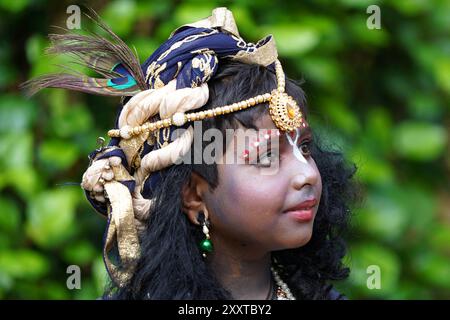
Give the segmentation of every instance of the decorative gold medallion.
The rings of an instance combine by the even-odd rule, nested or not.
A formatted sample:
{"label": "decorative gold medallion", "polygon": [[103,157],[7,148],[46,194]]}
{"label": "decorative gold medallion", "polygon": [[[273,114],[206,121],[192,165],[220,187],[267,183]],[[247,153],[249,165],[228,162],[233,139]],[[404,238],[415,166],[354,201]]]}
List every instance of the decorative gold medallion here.
{"label": "decorative gold medallion", "polygon": [[281,92],[277,90],[273,90],[271,94],[271,99],[269,105],[269,112],[274,123],[280,130],[290,132],[301,126],[303,120],[303,116],[297,103],[294,99],[285,92]]}

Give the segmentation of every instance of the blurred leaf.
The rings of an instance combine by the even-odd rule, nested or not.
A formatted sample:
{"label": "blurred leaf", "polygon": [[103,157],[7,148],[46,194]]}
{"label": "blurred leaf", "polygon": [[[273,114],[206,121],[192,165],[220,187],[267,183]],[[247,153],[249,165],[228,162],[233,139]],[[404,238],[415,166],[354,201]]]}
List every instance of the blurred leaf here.
{"label": "blurred leaf", "polygon": [[438,224],[433,228],[433,232],[430,235],[428,241],[431,246],[435,251],[447,256],[450,257],[450,225],[442,224]]}
{"label": "blurred leaf", "polygon": [[408,104],[410,110],[412,115],[416,118],[424,120],[439,120],[442,116],[443,111],[443,107],[440,103],[438,96],[436,94],[429,92],[423,92],[419,91],[412,94]]}
{"label": "blurred leaf", "polygon": [[20,0],[14,1],[0,0],[0,8],[4,9],[13,13],[17,13],[21,11],[28,5],[29,1],[30,0]]}
{"label": "blurred leaf", "polygon": [[[392,70],[388,70],[383,73],[382,78],[383,76],[383,81],[382,85],[384,85],[386,90],[392,97],[396,98],[401,101],[408,100],[411,94],[414,90],[414,85],[409,81],[407,76],[401,72]],[[396,108],[392,106],[393,110]]]}
{"label": "blurred leaf", "polygon": [[3,273],[8,275],[14,278],[27,279],[37,279],[45,275],[49,270],[50,266],[44,255],[34,251],[23,249],[19,249],[21,250],[0,251],[0,274]]}
{"label": "blurred leaf", "polygon": [[18,231],[19,226],[20,222],[20,212],[15,203],[11,200],[7,198],[0,198],[0,206],[1,210],[0,219],[0,230],[2,234],[8,233],[13,234]]}
{"label": "blurred leaf", "polygon": [[433,63],[434,71],[437,81],[440,87],[448,93],[450,93],[450,59],[447,53],[446,57],[435,58]]}
{"label": "blurred leaf", "polygon": [[148,19],[152,17],[156,17],[166,15],[164,14],[170,13],[170,8],[171,10],[172,3],[168,1],[139,1],[135,4],[137,5],[136,14],[140,19]]}
{"label": "blurred leaf", "polygon": [[78,190],[68,189],[58,189],[43,192],[39,194],[34,198],[30,200],[27,212],[26,231],[27,235],[35,241],[40,246],[44,248],[54,248],[58,246],[64,241],[71,236],[71,227],[74,222],[74,213],[75,207],[78,197]]}
{"label": "blurred leaf", "polygon": [[[206,18],[211,15],[211,10],[215,7],[213,2],[199,2],[195,3],[183,2],[176,6],[174,13],[172,17],[172,23],[178,27],[185,24],[190,23]],[[166,37],[167,38],[169,34],[167,34]],[[169,33],[173,31],[172,29]]]}
{"label": "blurred leaf", "polygon": [[431,285],[436,286],[442,288],[450,289],[450,269],[449,258],[435,253],[431,251],[426,251],[419,253],[413,257],[414,261],[412,262],[412,266],[417,274],[425,281]]}
{"label": "blurred leaf", "polygon": [[152,53],[158,48],[160,44],[155,41],[155,39],[150,39],[143,37],[137,37],[139,38],[134,38],[131,40],[129,42],[131,48],[135,48],[139,58],[140,62],[142,63],[149,58]]}
{"label": "blurred leaf", "polygon": [[386,185],[390,184],[394,182],[394,174],[393,169],[390,164],[382,159],[381,157],[373,155],[373,150],[368,150],[366,145],[362,145],[356,147],[349,153],[351,161],[357,165],[358,169],[356,173],[357,176],[360,181],[369,185]]}
{"label": "blurred leaf", "polygon": [[114,26],[114,31],[118,36],[123,37],[130,33],[136,20],[136,9],[137,9],[135,1],[131,0],[114,0],[116,1],[111,1],[101,13],[101,17],[107,22],[109,26]]}
{"label": "blurred leaf", "polygon": [[392,122],[390,114],[388,113],[386,109],[379,107],[373,108],[367,111],[366,118],[366,134],[361,137],[365,139],[366,143],[371,145],[372,151],[378,154],[381,152],[386,155],[390,152],[391,141],[392,137]]}
{"label": "blurred leaf", "polygon": [[318,32],[310,27],[301,26],[297,23],[293,24],[278,24],[276,25],[263,27],[264,32],[268,34],[273,34],[276,40],[278,52],[282,55],[287,56],[295,56],[302,55],[316,47],[320,40]]}
{"label": "blurred leaf", "polygon": [[17,76],[17,72],[12,63],[11,65],[10,49],[9,44],[5,42],[0,40],[0,89],[6,88],[9,85],[13,84]]}
{"label": "blurred leaf", "polygon": [[56,139],[49,139],[43,142],[40,146],[39,155],[40,160],[48,167],[52,169],[65,169],[69,167],[77,160],[78,156],[78,147],[70,142],[62,140]]}
{"label": "blurred leaf", "polygon": [[367,25],[368,13],[363,15],[353,16],[346,20],[348,29],[351,34],[350,38],[352,42],[363,45],[368,46],[381,47],[387,45],[389,41],[389,35],[383,27],[383,20],[381,17],[381,29],[368,29]]}
{"label": "blurred leaf", "polygon": [[37,63],[42,57],[45,53],[44,52],[46,48],[49,44],[48,40],[42,35],[38,34],[34,34],[29,38],[27,39],[26,46],[26,55],[29,63]]}
{"label": "blurred leaf", "polygon": [[409,218],[408,213],[398,198],[397,191],[390,189],[385,192],[372,193],[368,195],[364,207],[358,210],[357,217],[360,228],[366,232],[376,237],[381,241],[399,241],[403,235],[408,225]]}
{"label": "blurred leaf", "polygon": [[340,131],[344,132],[350,135],[356,134],[361,130],[359,121],[356,117],[355,113],[350,111],[348,107],[340,103],[335,99],[324,99],[321,104],[325,114],[327,115],[332,123],[332,126],[340,129]]}
{"label": "blurred leaf", "polygon": [[377,4],[381,2],[378,0],[339,0],[339,3],[345,6],[345,7],[354,8],[364,9],[373,4]]}
{"label": "blurred leaf", "polygon": [[430,8],[430,3],[434,3],[432,1],[422,0],[412,0],[408,1],[391,1],[390,4],[396,7],[401,13],[409,15],[415,15],[421,13],[422,13]]}
{"label": "blurred leaf", "polygon": [[399,202],[403,204],[409,214],[410,221],[409,226],[410,229],[419,236],[429,236],[429,230],[434,229],[433,221],[437,220],[436,219],[437,205],[435,195],[428,190],[428,188],[420,185],[411,185],[403,186],[397,190],[396,196]]}
{"label": "blurred leaf", "polygon": [[108,283],[109,283],[110,279],[105,267],[103,260],[103,259],[100,255],[94,262],[92,266],[92,268],[93,276],[97,294],[99,297],[104,293]]}
{"label": "blurred leaf", "polygon": [[446,147],[447,139],[445,130],[440,126],[418,121],[405,121],[397,126],[394,130],[394,148],[400,156],[413,160],[427,161],[434,160],[442,154]]}
{"label": "blurred leaf", "polygon": [[418,300],[433,299],[433,296],[429,287],[421,285],[417,283],[413,283],[410,281],[401,282],[396,290],[390,297],[391,299],[402,300]]}
{"label": "blurred leaf", "polygon": [[155,36],[154,34],[155,39],[158,43],[157,44],[158,48],[160,46],[162,42],[164,42],[173,31],[181,25],[175,23],[173,19],[167,19],[169,20],[161,21],[161,22],[158,26],[158,27],[155,31]]}
{"label": "blurred leaf", "polygon": [[14,133],[8,133],[0,135],[0,164],[3,170],[9,170],[11,169],[29,167],[32,162],[32,149],[33,139],[31,134],[26,131],[22,132]]}
{"label": "blurred leaf", "polygon": [[450,30],[450,16],[447,14],[450,10],[450,2],[448,1],[435,1],[433,4],[433,14],[429,16],[431,22],[434,30],[438,30],[443,33],[447,32],[447,34]]}
{"label": "blurred leaf", "polygon": [[[339,27],[339,23],[330,16],[322,15],[317,14],[309,12],[309,13],[304,12],[295,20],[301,20],[302,26],[306,26],[314,30],[320,34],[322,40],[321,44],[321,51],[326,52],[330,51],[334,51],[342,47],[342,35],[341,31]],[[329,61],[330,60],[335,60],[330,57]]]}
{"label": "blurred leaf", "polygon": [[42,178],[34,168],[30,167],[21,167],[8,170],[3,176],[0,173],[0,187],[4,178],[4,184],[10,185],[21,195],[23,199],[27,200],[32,197],[33,197],[35,193],[43,189],[45,181],[42,180]]}
{"label": "blurred leaf", "polygon": [[36,107],[32,100],[26,100],[22,97],[14,95],[4,95],[0,97],[0,133],[19,133],[28,130],[31,126],[36,116]]}
{"label": "blurred leaf", "polygon": [[70,292],[67,288],[65,284],[65,282],[61,282],[61,283],[53,281],[44,282],[42,286],[46,288],[46,292],[42,295],[39,295],[41,299],[58,300],[66,300],[70,299]]}
{"label": "blurred leaf", "polygon": [[92,117],[90,113],[88,113],[87,109],[84,105],[74,104],[53,115],[51,122],[52,128],[56,134],[60,137],[71,137],[77,134],[85,132],[89,130],[93,127],[93,121]]}
{"label": "blurred leaf", "polygon": [[253,17],[251,12],[246,8],[242,6],[233,5],[228,7],[232,11],[239,29],[240,36],[250,39],[255,39],[254,42],[267,35],[261,35],[259,31],[259,27],[256,23]]}
{"label": "blurred leaf", "polygon": [[13,285],[14,281],[12,278],[12,277],[0,270],[0,299],[2,299],[3,291],[7,291],[11,289]]}
{"label": "blurred leaf", "polygon": [[96,299],[100,297],[97,293],[97,291],[92,281],[83,281],[79,290],[74,290],[75,299],[80,300],[92,300]]}
{"label": "blurred leaf", "polygon": [[85,265],[94,259],[97,253],[95,248],[87,241],[81,241],[70,244],[64,248],[63,255],[64,258],[67,263],[79,265]]}
{"label": "blurred leaf", "polygon": [[[0,249],[6,249],[10,247],[11,247],[14,242],[14,240],[16,240],[7,233],[0,233]],[[16,235],[16,238],[18,238],[18,236],[21,236],[21,233],[20,235]]]}
{"label": "blurred leaf", "polygon": [[[349,281],[355,286],[362,295],[372,297],[378,297],[382,296],[387,297],[395,292],[396,290],[400,275],[400,262],[395,253],[390,250],[375,243],[361,243],[357,245],[353,245],[349,253],[349,261],[347,264],[350,266],[351,270]],[[367,272],[368,267],[373,265],[378,266],[380,270],[381,289],[369,289],[367,285],[367,280],[371,274]]]}
{"label": "blurred leaf", "polygon": [[318,84],[322,86],[328,87],[332,87],[335,82],[342,81],[342,75],[340,71],[339,65],[332,59],[328,57],[321,57],[313,55],[302,61],[298,60],[299,64],[299,70],[301,70],[303,74],[307,75],[307,81],[311,80]]}

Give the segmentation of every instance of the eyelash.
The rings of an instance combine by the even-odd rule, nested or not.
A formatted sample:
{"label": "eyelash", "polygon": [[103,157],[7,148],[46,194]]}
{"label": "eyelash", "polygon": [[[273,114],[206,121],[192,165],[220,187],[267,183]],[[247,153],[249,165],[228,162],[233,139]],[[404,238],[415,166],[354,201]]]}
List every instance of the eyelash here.
{"label": "eyelash", "polygon": [[308,146],[308,152],[306,152],[306,156],[308,156],[308,158],[311,154],[311,152],[312,140],[307,140],[303,141],[300,145],[300,149],[303,153],[302,147],[304,146]]}
{"label": "eyelash", "polygon": [[[300,151],[301,151],[306,158],[310,157],[311,155],[311,150],[312,140],[304,140],[299,146]],[[265,164],[262,163],[261,159],[267,159],[265,158],[273,159],[271,158],[277,155],[272,155],[272,151],[270,150],[259,157],[259,161],[255,164],[257,167],[268,167],[270,166],[272,162],[269,160],[269,162]],[[306,153],[303,148],[306,146],[308,147]]]}

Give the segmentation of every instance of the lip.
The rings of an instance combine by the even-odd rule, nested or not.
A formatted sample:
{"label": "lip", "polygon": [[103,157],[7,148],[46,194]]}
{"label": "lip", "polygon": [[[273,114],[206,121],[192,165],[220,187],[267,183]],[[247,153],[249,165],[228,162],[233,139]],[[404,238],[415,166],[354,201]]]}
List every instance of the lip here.
{"label": "lip", "polygon": [[317,200],[315,199],[312,199],[305,201],[283,212],[285,213],[297,220],[300,221],[304,222],[312,220],[314,216],[314,208],[317,204]]}

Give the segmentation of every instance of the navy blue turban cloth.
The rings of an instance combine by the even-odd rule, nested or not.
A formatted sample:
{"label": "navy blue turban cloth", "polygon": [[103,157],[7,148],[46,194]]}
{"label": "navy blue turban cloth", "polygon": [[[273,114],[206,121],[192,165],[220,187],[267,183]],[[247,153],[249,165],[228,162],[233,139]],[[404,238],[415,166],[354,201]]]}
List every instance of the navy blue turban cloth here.
{"label": "navy blue turban cloth", "polygon": [[[200,28],[185,26],[180,28],[147,59],[141,66],[149,89],[154,89],[166,84],[176,77],[176,89],[199,86],[212,78],[217,70],[220,59],[233,57],[240,52],[253,53],[272,39],[269,35],[255,44],[247,43],[239,37],[217,28]],[[132,75],[119,64],[115,69],[122,77],[111,80],[117,89],[126,88],[135,84]],[[160,171],[151,173],[150,177],[146,180],[142,189],[142,195],[146,198],[151,198],[156,186],[161,179]],[[116,156],[120,157],[124,166],[130,169],[123,151],[118,148],[101,155],[98,159]],[[98,212],[106,214],[106,204],[95,201],[91,198],[87,197],[91,204]],[[141,158],[151,151],[159,148],[158,143],[149,146],[145,141]],[[133,192],[135,185],[134,180],[121,182]],[[108,147],[118,146],[120,138],[111,138]],[[118,128],[118,119],[123,106],[120,106],[116,119],[115,128]],[[89,158],[94,159],[100,148],[90,153]],[[204,65],[199,65],[197,61],[202,61]]]}

